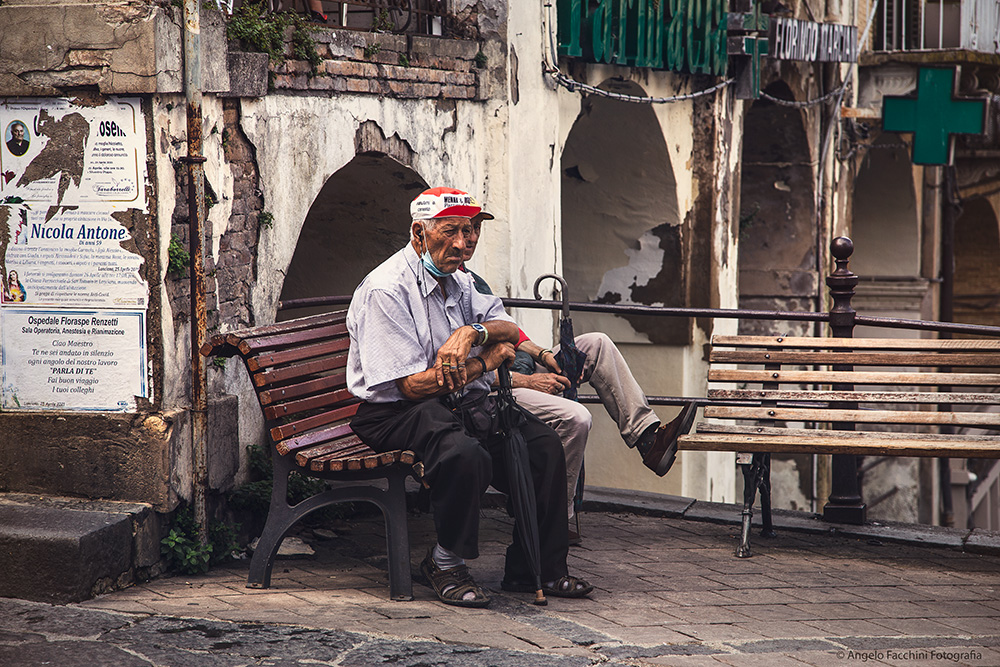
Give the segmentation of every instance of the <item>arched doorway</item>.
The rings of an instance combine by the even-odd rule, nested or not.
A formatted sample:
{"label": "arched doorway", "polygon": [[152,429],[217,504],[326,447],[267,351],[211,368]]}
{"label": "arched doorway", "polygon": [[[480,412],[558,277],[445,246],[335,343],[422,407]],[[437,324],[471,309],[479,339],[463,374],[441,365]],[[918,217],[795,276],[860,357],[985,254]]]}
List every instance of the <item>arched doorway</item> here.
{"label": "arched doorway", "polygon": [[[563,268],[573,299],[609,303],[667,306],[684,306],[686,293],[683,238],[675,181],[663,132],[652,106],[619,101],[599,96],[584,97],[579,114],[569,135],[562,155],[561,195]],[[598,316],[594,320],[619,341],[682,345],[688,343],[688,324],[685,320]],[[606,80],[600,88],[642,97],[646,94],[640,86],[629,81]],[[592,318],[580,313],[575,319],[591,322]]]}
{"label": "arched doorway", "polygon": [[[815,310],[819,304],[818,298],[820,281],[817,264],[817,217],[815,207],[815,176],[801,110],[793,107],[781,106],[762,98],[754,102],[746,114],[744,122],[740,201],[740,231],[738,252],[740,308],[771,310]],[[778,333],[804,335],[808,333],[809,323],[745,321],[740,323],[740,333],[761,334]],[[781,99],[794,99],[794,94],[782,80],[765,88],[766,94]]]}
{"label": "arched doorway", "polygon": [[884,133],[873,144],[865,156],[855,181],[851,235],[855,248],[850,264],[853,271],[864,278],[882,277],[909,278],[920,276],[920,226],[912,166],[907,147],[896,133]]}
{"label": "arched doorway", "polygon": [[[803,114],[800,109],[774,103],[763,97],[751,105],[744,118],[738,252],[739,307],[746,309],[802,311],[814,311],[819,307],[821,278],[817,263],[818,228],[815,199],[815,176]],[[811,510],[815,493],[814,483],[815,461],[810,455],[774,455],[771,461],[773,497],[781,508]],[[740,334],[810,335],[811,323],[743,319],[739,324]],[[789,100],[795,97],[785,82],[778,81],[766,87],[765,92],[772,97]],[[743,492],[739,478],[737,494]]]}
{"label": "arched doorway", "polygon": [[[852,304],[857,311],[866,314],[907,319],[918,319],[930,316],[931,283],[923,275],[921,256],[921,223],[913,170],[908,147],[896,133],[882,133],[866,151],[855,179],[850,236],[855,243],[849,267],[860,278]],[[933,477],[933,461],[896,457],[890,459],[865,458],[862,464],[862,492],[870,518],[917,522],[928,513],[928,505],[920,486]],[[920,337],[920,332],[895,329],[857,327],[855,336],[894,337]]]}
{"label": "arched doorway", "polygon": [[[562,264],[572,300],[639,305],[684,306],[687,296],[685,237],[678,204],[677,188],[663,129],[652,106],[591,95],[582,100],[581,109],[567,138],[561,159],[561,216]],[[643,389],[650,395],[680,394],[682,379],[680,355],[667,346],[686,346],[690,339],[690,321],[679,318],[628,317],[573,312],[575,332],[603,331],[617,343]],[[617,428],[599,405],[592,408],[594,419],[586,454],[587,485],[681,494],[684,457],[662,481],[642,466],[640,457],[623,443]],[[645,97],[646,92],[634,82],[612,79],[601,84],[601,89]],[[662,419],[675,414],[674,408],[657,408]]]}
{"label": "arched doorway", "polygon": [[960,322],[996,326],[1000,326],[1000,227],[996,213],[987,199],[981,198],[962,203],[963,210],[955,225],[954,320]]}
{"label": "arched doorway", "polygon": [[[331,176],[318,194],[307,215],[282,287],[281,300],[318,296],[350,295],[368,272],[405,245],[409,237],[409,204],[427,185],[417,173],[390,157],[380,154],[360,154]],[[288,309],[277,314],[279,320],[321,312],[326,309]]]}

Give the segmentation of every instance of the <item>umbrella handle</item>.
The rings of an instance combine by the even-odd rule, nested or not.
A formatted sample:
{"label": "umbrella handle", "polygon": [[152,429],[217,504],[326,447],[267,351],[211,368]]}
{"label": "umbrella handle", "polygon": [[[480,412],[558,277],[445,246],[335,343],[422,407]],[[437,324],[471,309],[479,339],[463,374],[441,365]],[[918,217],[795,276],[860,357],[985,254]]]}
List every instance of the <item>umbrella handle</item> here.
{"label": "umbrella handle", "polygon": [[536,279],[533,288],[534,297],[537,301],[542,299],[539,289],[540,282],[547,278],[551,278],[559,282],[562,290],[562,316],[564,319],[569,318],[570,314],[569,305],[568,284],[564,278],[556,274],[543,274]]}

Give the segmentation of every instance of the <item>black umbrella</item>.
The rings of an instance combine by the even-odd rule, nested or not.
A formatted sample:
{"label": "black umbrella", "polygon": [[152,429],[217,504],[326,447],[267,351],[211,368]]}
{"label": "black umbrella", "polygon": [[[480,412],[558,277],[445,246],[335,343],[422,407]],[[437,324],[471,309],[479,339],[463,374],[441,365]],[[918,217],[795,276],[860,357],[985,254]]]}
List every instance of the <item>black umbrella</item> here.
{"label": "black umbrella", "polygon": [[496,403],[500,429],[504,442],[504,454],[510,498],[516,526],[524,554],[535,580],[536,592],[535,605],[547,605],[541,585],[540,543],[537,519],[537,505],[526,442],[519,428],[525,419],[512,395],[510,371],[504,363],[497,369],[499,382]]}
{"label": "black umbrella", "polygon": [[546,278],[552,278],[560,283],[562,294],[562,309],[560,322],[559,351],[556,355],[556,360],[565,375],[570,382],[570,386],[563,391],[563,397],[572,400],[577,400],[579,382],[586,360],[586,355],[576,347],[572,321],[569,314],[569,303],[568,286],[566,282],[561,276],[554,274],[545,274],[536,279],[533,290],[535,298],[540,300],[541,296],[538,289],[540,282]]}

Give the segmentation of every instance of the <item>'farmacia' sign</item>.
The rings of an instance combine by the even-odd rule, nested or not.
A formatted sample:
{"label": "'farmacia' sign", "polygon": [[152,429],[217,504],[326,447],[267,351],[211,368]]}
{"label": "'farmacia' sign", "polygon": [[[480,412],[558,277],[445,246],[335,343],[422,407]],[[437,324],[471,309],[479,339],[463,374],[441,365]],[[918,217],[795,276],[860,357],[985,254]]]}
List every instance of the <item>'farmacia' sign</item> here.
{"label": "'farmacia' sign", "polygon": [[581,0],[557,0],[559,53],[566,56],[583,58],[594,62],[719,75],[726,74],[727,56],[726,0],[599,0],[593,11],[588,13],[588,2]]}

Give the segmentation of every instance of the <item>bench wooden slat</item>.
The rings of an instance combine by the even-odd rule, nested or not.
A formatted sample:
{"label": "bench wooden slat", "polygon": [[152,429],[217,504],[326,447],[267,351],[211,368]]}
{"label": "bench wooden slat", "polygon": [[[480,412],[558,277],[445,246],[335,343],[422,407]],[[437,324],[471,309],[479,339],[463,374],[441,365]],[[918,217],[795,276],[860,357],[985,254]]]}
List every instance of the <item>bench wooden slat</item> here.
{"label": "bench wooden slat", "polygon": [[877,338],[827,338],[805,337],[763,336],[715,335],[712,339],[712,346],[735,347],[766,347],[828,349],[869,349],[892,350],[964,350],[969,351],[980,350],[1000,352],[1000,340],[984,339],[899,339]]}
{"label": "bench wooden slat", "polygon": [[873,410],[818,408],[756,407],[711,406],[705,406],[704,415],[709,418],[792,421],[844,423],[892,424],[937,425],[970,426],[989,428],[1000,428],[1000,413],[911,410]]}
{"label": "bench wooden slat", "polygon": [[375,453],[355,435],[352,434],[335,442],[315,446],[295,453],[296,463],[302,467],[307,467],[315,471],[322,471],[327,469],[326,463],[332,460],[340,459],[344,460]]}
{"label": "bench wooden slat", "polygon": [[282,455],[307,447],[328,442],[351,435],[353,432],[349,424],[342,424],[332,427],[309,432],[300,436],[286,439],[275,444],[278,450]]}
{"label": "bench wooden slat", "polygon": [[948,458],[1000,458],[1000,439],[990,442],[983,442],[964,438],[957,440],[940,437],[935,439],[911,438],[906,434],[892,433],[850,432],[850,437],[838,437],[830,436],[837,431],[809,431],[809,434],[778,434],[695,433],[682,436],[678,439],[678,449],[693,451],[717,451],[779,453],[800,453],[813,454],[819,451],[826,454],[839,454],[943,457]]}
{"label": "bench wooden slat", "polygon": [[1000,393],[928,392],[902,392],[809,390],[720,389],[710,389],[707,394],[708,398],[724,400],[815,401],[819,402],[850,401],[865,403],[894,403],[898,402],[928,404],[950,403],[954,405],[1000,404]]}
{"label": "bench wooden slat", "polygon": [[709,372],[709,382],[739,382],[760,383],[764,382],[802,384],[824,384],[845,383],[867,385],[935,386],[993,386],[1000,385],[1000,373],[952,373],[922,372],[857,371],[763,370],[726,369],[711,368]]}
{"label": "bench wooden slat", "polygon": [[220,355],[218,348],[233,346],[228,341],[232,335],[240,340],[270,335],[275,333],[293,331],[345,321],[347,310],[336,311],[336,312],[320,314],[253,328],[237,330],[213,335],[200,349],[200,353],[204,356]]}
{"label": "bench wooden slat", "polygon": [[271,420],[294,416],[306,411],[328,407],[340,407],[340,405],[357,399],[346,389],[331,392],[298,400],[262,407],[266,419]]}
{"label": "bench wooden slat", "polygon": [[276,426],[270,430],[271,438],[276,442],[332,423],[353,417],[356,413],[360,404],[360,400],[354,398],[354,402],[344,407],[319,413],[299,420]]}
{"label": "bench wooden slat", "polygon": [[276,333],[272,335],[239,340],[236,344],[243,355],[257,354],[262,351],[280,350],[294,346],[298,347],[314,341],[322,341],[329,340],[347,333],[346,322],[327,326],[307,329],[297,331]]}
{"label": "bench wooden slat", "polygon": [[339,354],[306,362],[265,369],[252,374],[254,384],[258,387],[265,387],[272,384],[285,382],[299,378],[331,371],[346,367],[348,354]]}
{"label": "bench wooden slat", "polygon": [[933,352],[912,352],[908,351],[882,352],[858,352],[842,351],[838,352],[805,350],[781,351],[776,350],[712,349],[709,360],[714,363],[729,363],[760,364],[771,363],[813,365],[852,364],[856,366],[935,367],[1000,367],[1000,354],[990,353],[962,353],[944,354]]}
{"label": "bench wooden slat", "polygon": [[[699,422],[696,429],[698,433],[788,435],[812,436],[821,433],[826,437],[850,440],[855,438],[858,431],[836,430],[822,430],[776,426],[748,425],[715,422]],[[906,433],[905,437],[909,440],[923,440],[944,441],[959,443],[970,441],[994,444],[1000,447],[1000,436],[981,434]],[[868,437],[874,439],[880,438],[894,441],[898,436],[898,432],[878,431],[861,431]]]}
{"label": "bench wooden slat", "polygon": [[247,367],[253,373],[269,367],[287,364],[346,351],[349,347],[349,338],[344,337],[314,345],[296,348],[291,348],[282,351],[262,354],[246,358]]}
{"label": "bench wooden slat", "polygon": [[330,375],[312,379],[297,383],[259,390],[258,395],[261,405],[269,405],[277,402],[295,399],[332,389],[345,387],[345,373],[335,373]]}

